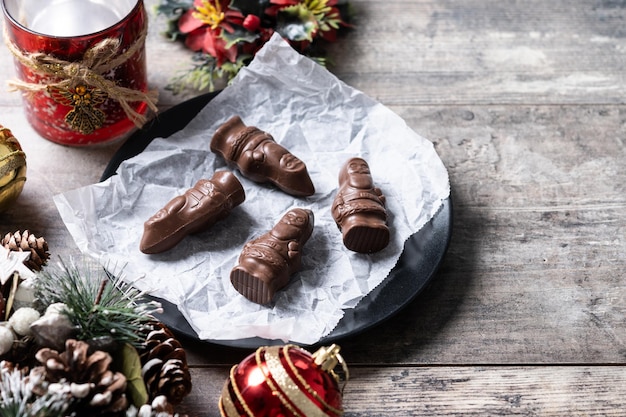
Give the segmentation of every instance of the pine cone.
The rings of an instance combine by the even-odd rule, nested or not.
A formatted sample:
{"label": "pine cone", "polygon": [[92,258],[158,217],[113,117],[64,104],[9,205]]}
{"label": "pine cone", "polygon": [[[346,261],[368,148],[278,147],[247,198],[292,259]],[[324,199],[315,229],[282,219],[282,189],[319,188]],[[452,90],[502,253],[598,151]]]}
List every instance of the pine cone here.
{"label": "pine cone", "polygon": [[90,355],[88,354],[89,344],[71,339],[66,341],[66,350],[61,353],[49,348],[41,348],[36,355],[37,360],[43,364],[45,379],[51,383],[70,384],[70,392],[77,401],[76,411],[78,416],[123,416],[129,404],[125,394],[126,388],[126,377],[118,372],[113,372],[109,369],[112,361],[111,357],[108,353],[97,351]]}
{"label": "pine cone", "polygon": [[190,393],[192,384],[185,351],[180,343],[169,329],[160,322],[155,322],[151,324],[154,330],[148,333],[145,344],[146,348],[140,356],[142,367],[142,374],[151,399],[163,394],[171,404],[178,404]]}
{"label": "pine cone", "polygon": [[137,412],[136,417],[187,417],[184,415],[174,414],[174,409],[172,405],[168,402],[166,397],[161,395],[156,397],[150,404],[146,404],[141,407]]}
{"label": "pine cone", "polygon": [[48,245],[46,241],[43,237],[37,238],[27,230],[23,232],[7,233],[0,243],[7,249],[11,251],[30,251],[30,258],[23,263],[33,271],[41,271],[42,267],[46,264],[50,256],[48,249]]}

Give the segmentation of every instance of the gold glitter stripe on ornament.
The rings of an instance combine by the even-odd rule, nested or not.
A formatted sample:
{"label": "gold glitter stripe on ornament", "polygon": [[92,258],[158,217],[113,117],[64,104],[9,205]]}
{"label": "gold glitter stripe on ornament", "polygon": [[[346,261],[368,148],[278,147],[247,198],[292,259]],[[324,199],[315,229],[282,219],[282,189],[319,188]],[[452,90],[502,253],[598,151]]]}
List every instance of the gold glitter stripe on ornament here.
{"label": "gold glitter stripe on ornament", "polygon": [[154,113],[158,110],[156,105],[158,92],[154,91],[145,92],[119,86],[113,81],[102,76],[124,63],[141,50],[145,42],[147,34],[147,24],[132,45],[122,53],[119,53],[121,46],[120,38],[105,38],[87,50],[80,61],[72,62],[62,60],[47,54],[38,52],[32,53],[23,52],[17,45],[10,41],[8,30],[5,24],[4,29],[5,43],[12,54],[23,65],[39,75],[55,78],[60,81],[45,83],[31,83],[18,80],[13,80],[8,82],[12,89],[32,93],[44,91],[53,91],[70,92],[78,86],[86,86],[101,93],[118,102],[130,120],[138,127],[142,127],[147,120],[146,116],[136,111],[129,103],[136,102],[145,102]]}
{"label": "gold glitter stripe on ornament", "polygon": [[[265,360],[272,377],[282,392],[286,394],[290,401],[294,404],[303,412],[306,417],[328,417],[326,413],[305,394],[294,380],[289,376],[280,359],[280,346],[268,348],[265,353]],[[284,354],[288,357],[288,348],[298,348],[293,345],[286,345],[284,348]]]}
{"label": "gold glitter stripe on ornament", "polygon": [[230,379],[231,385],[236,396],[244,410],[249,417],[255,417],[254,415],[247,405],[245,401],[241,392],[240,391],[238,386],[237,386],[234,374],[236,369],[238,369],[236,365],[231,368],[230,373]]}
{"label": "gold glitter stripe on ornament", "polygon": [[[17,177],[18,170],[26,165],[25,153],[22,151],[16,150],[0,157],[0,187],[6,186],[8,182],[13,181],[18,181],[25,182],[27,177],[23,176]],[[14,175],[10,178],[5,180],[4,177],[14,172]]]}
{"label": "gold glitter stripe on ornament", "polygon": [[318,400],[325,408],[340,416],[344,414],[343,410],[335,408],[328,404],[307,382],[300,374],[294,364],[290,357],[287,353],[287,346],[285,346],[284,355],[289,366],[292,371],[298,380],[312,396]]}
{"label": "gold glitter stripe on ornament", "polygon": [[228,388],[228,384],[225,384],[223,388],[222,393],[220,400],[218,404],[220,411],[221,415],[227,417],[240,417],[230,395],[230,392]]}
{"label": "gold glitter stripe on ornament", "polygon": [[[305,415],[303,416],[298,410],[294,408],[290,402],[272,380],[273,375],[268,365],[268,358],[265,354],[264,358],[261,358],[261,353],[263,350],[267,355],[267,350],[270,349],[278,351],[278,348],[268,348],[262,349],[260,348],[256,353],[256,359],[257,363],[264,374],[266,384],[272,389],[274,395],[278,397],[284,407],[288,409],[294,417],[308,417]],[[261,365],[264,359],[267,367],[268,367],[267,372]],[[284,369],[281,365],[279,371]]]}

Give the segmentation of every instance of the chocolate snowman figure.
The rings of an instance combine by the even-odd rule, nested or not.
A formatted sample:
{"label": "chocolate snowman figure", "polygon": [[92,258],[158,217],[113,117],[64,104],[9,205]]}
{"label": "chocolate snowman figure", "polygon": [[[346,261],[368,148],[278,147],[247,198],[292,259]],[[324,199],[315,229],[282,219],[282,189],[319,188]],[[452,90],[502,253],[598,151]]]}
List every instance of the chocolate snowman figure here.
{"label": "chocolate snowman figure", "polygon": [[144,223],[144,232],[140,244],[140,250],[147,254],[156,254],[170,249],[180,242],[185,236],[207,229],[218,221],[226,217],[234,207],[240,205],[245,199],[245,193],[240,181],[229,171],[220,171],[215,173],[210,180],[202,179],[184,193],[174,198]]}
{"label": "chocolate snowman figure", "polygon": [[385,206],[385,197],[380,189],[374,185],[369,166],[363,158],[350,158],[339,172],[339,189],[333,202],[331,212],[334,219],[342,233],[344,245],[350,250],[361,253],[373,253],[381,250],[389,244],[390,232],[386,223],[387,213]]}
{"label": "chocolate snowman figure", "polygon": [[239,116],[233,116],[216,130],[210,144],[211,151],[220,155],[230,164],[235,165],[245,177],[260,183],[270,182],[288,194],[300,197],[309,196],[315,194],[315,189],[304,162],[299,159],[275,141],[271,135],[253,126],[246,126]]}
{"label": "chocolate snowman figure", "polygon": [[243,248],[238,260],[238,264],[231,270],[230,279],[232,284],[236,290],[251,301],[260,304],[267,304],[272,300],[276,292],[287,285],[291,275],[301,269],[302,247],[308,240],[312,233],[314,225],[314,216],[311,210],[299,208],[294,208],[284,214],[278,223],[268,232],[246,243]]}

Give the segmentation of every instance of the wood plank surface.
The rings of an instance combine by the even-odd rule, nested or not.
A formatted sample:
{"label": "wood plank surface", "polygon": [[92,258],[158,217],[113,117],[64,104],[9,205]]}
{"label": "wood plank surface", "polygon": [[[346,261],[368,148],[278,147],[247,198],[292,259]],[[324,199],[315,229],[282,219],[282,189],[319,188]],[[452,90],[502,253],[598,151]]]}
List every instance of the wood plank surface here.
{"label": "wood plank surface", "polygon": [[[356,28],[328,48],[335,65],[330,68],[339,78],[392,108],[417,132],[433,142],[451,177],[454,225],[449,250],[431,285],[407,307],[385,323],[339,343],[353,376],[345,391],[346,416],[464,416],[515,415],[538,416],[624,416],[626,405],[626,119],[626,1],[622,0],[498,0],[351,0],[357,13]],[[69,148],[56,145],[37,136],[24,118],[19,95],[0,87],[0,123],[12,129],[27,154],[28,178],[23,194],[12,209],[0,215],[0,233],[28,229],[47,238],[53,257],[81,254],[55,209],[53,195],[96,182],[120,143],[94,148]],[[251,352],[183,339],[192,367],[194,390],[180,408],[192,417],[218,416],[217,398],[230,368]],[[189,67],[190,52],[160,36],[166,22],[152,11],[159,0],[145,0],[151,15],[147,47],[149,83],[159,90],[162,111],[198,93],[175,95],[166,88],[172,77]],[[12,60],[7,48],[0,48],[0,82],[14,77]]]}
{"label": "wood plank surface", "polygon": [[623,104],[625,96],[623,2],[596,0],[574,3],[562,0],[550,1],[479,1],[447,0],[435,1],[357,1],[358,28],[333,49],[338,75],[352,85],[390,105],[445,104],[567,104]]}
{"label": "wood plank surface", "polygon": [[[624,416],[623,398],[626,393],[626,376],[622,369],[613,366],[591,367],[582,366],[536,367],[511,366],[487,367],[440,366],[436,367],[370,367],[351,367],[352,380],[345,386],[343,403],[346,417],[421,416]],[[219,416],[218,403],[222,387],[228,377],[228,368],[194,369],[192,374],[195,381],[202,381],[201,386],[194,386],[193,391],[183,405],[183,411],[197,417]]]}

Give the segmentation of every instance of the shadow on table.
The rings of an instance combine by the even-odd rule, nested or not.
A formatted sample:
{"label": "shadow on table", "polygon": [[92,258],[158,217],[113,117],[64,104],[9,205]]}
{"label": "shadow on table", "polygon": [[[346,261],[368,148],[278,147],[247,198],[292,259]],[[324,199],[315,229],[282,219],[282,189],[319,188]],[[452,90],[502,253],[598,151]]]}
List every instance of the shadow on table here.
{"label": "shadow on table", "polygon": [[452,186],[453,215],[454,221],[450,245],[439,270],[428,285],[408,306],[386,321],[370,329],[351,338],[338,342],[342,349],[344,358],[348,363],[365,364],[435,363],[441,361],[437,351],[429,348],[455,317],[459,308],[464,301],[469,287],[473,278],[472,273],[475,256],[474,245],[468,243],[476,233],[480,231],[482,222],[479,215],[470,212],[460,195],[456,195]]}

